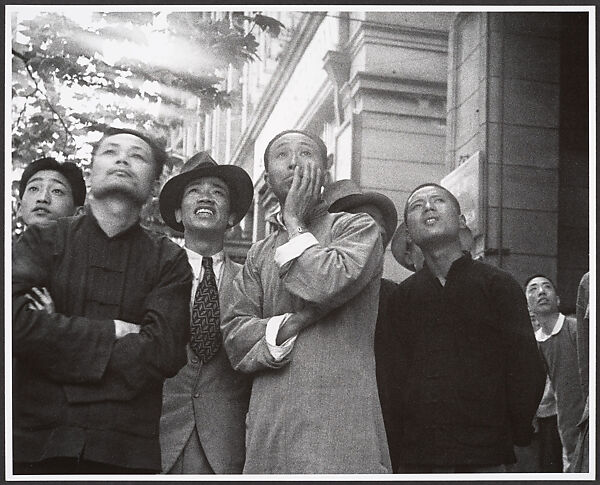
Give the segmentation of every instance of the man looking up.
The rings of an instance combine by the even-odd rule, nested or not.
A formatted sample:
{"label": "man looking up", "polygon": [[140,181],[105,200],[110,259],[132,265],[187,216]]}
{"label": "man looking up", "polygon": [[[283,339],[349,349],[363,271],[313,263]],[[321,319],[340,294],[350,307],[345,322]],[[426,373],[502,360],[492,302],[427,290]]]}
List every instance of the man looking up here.
{"label": "man looking up", "polygon": [[200,152],[185,163],[180,174],[169,180],[162,189],[159,200],[162,217],[168,225],[178,231],[183,231],[189,263],[195,276],[191,296],[191,340],[187,347],[188,361],[175,377],[166,380],[163,390],[163,407],[160,430],[163,472],[174,474],[205,474],[242,473],[245,456],[245,421],[250,391],[250,380],[248,376],[234,371],[221,344],[220,317],[233,301],[231,294],[233,279],[243,266],[230,260],[223,251],[225,233],[243,218],[251,204],[253,193],[252,180],[242,168],[232,165],[219,165],[205,152]]}
{"label": "man looking up", "polygon": [[[145,231],[139,224],[141,207],[149,198],[167,156],[151,138],[135,130],[110,128],[95,147],[92,155],[89,212],[80,216],[60,219],[43,227],[31,226],[13,248],[13,353],[15,360],[13,391],[13,447],[14,471],[19,474],[108,473],[160,472],[160,452],[158,433],[164,379],[174,375],[185,362],[185,345],[188,337],[189,299],[192,277],[184,251],[165,237]],[[41,309],[31,309],[26,296],[32,287],[48,288],[53,302]]]}
{"label": "man looking up", "polygon": [[513,444],[526,446],[532,438],[532,420],[544,389],[545,375],[536,346],[524,295],[517,282],[505,271],[472,259],[469,253],[462,251],[460,233],[466,222],[456,198],[446,188],[430,183],[416,188],[408,197],[404,212],[408,236],[422,251],[425,262],[424,267],[402,282],[392,299],[397,317],[397,345],[393,398],[399,433],[398,455],[399,473],[502,472],[506,464],[514,462]]}
{"label": "man looking up", "polygon": [[86,188],[81,169],[72,162],[59,163],[54,158],[44,157],[31,162],[24,170],[19,184],[19,199],[17,203],[17,214],[26,226],[34,224],[45,225],[61,217],[73,216],[85,202]]}
{"label": "man looking up", "polygon": [[265,150],[265,180],[282,207],[279,229],[250,248],[243,270],[234,280],[233,303],[222,324],[225,348],[234,367],[254,374],[246,427],[246,460],[243,473],[387,473],[391,468],[376,384],[373,342],[383,250],[379,228],[373,219],[365,214],[329,213],[320,196],[327,169],[326,147],[319,138],[306,131],[291,130],[275,135]]}
{"label": "man looking up", "polygon": [[[81,209],[85,200],[86,188],[81,169],[75,164],[71,162],[59,163],[53,158],[45,157],[36,160],[29,164],[23,172],[19,185],[19,199],[17,203],[17,215],[26,226],[34,225],[45,226],[61,217],[73,216]],[[42,309],[45,301],[48,305],[51,298],[46,288],[33,288],[28,297],[31,301],[32,307]]]}
{"label": "man looking up", "polygon": [[558,429],[563,448],[563,472],[569,472],[575,460],[575,451],[579,434],[578,424],[584,411],[585,399],[580,385],[577,349],[577,320],[572,317],[565,317],[559,310],[560,301],[552,281],[544,275],[536,275],[529,278],[526,283],[526,294],[529,307],[539,325],[538,329],[535,334],[540,349],[554,390],[556,401]]}

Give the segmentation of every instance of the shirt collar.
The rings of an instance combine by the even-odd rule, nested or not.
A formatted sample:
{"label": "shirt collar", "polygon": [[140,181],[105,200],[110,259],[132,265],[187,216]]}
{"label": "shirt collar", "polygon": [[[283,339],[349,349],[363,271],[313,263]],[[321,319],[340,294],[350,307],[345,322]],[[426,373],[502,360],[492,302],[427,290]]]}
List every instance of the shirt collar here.
{"label": "shirt collar", "polygon": [[551,337],[559,333],[562,328],[565,319],[565,315],[560,312],[553,329],[550,335],[546,334],[543,330],[543,327],[538,328],[538,329],[535,333],[536,340],[539,342],[543,342],[547,340]]}
{"label": "shirt collar", "polygon": [[[196,252],[184,246],[185,251],[187,252],[188,258],[190,262],[197,262],[201,264],[203,256]],[[213,266],[221,263],[224,261],[225,255],[224,250],[222,250],[217,253],[210,256],[213,261]]]}
{"label": "shirt collar", "polygon": [[[267,222],[270,222],[276,225],[278,229],[287,230],[283,218],[283,213],[280,207],[277,212],[267,218]],[[308,219],[308,224],[322,216],[327,213],[327,205],[323,202],[319,202],[315,207],[313,211],[310,215]]]}

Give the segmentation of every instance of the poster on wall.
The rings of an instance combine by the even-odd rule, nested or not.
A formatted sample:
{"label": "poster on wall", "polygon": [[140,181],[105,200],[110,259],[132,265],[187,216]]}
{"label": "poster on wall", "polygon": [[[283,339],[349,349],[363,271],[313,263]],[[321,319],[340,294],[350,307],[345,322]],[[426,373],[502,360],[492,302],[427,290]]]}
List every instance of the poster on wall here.
{"label": "poster on wall", "polygon": [[483,179],[483,158],[480,151],[477,151],[464,162],[446,176],[440,181],[440,185],[446,188],[456,196],[461,206],[462,212],[466,219],[467,225],[471,230],[474,237],[483,234],[485,225],[484,214]]}

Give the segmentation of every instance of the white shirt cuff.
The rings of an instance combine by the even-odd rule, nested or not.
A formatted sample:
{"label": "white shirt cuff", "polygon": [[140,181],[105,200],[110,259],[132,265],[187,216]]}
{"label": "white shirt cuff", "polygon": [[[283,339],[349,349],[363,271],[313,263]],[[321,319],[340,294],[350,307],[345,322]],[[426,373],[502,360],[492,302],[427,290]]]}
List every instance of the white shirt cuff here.
{"label": "white shirt cuff", "polygon": [[319,244],[318,240],[310,232],[306,232],[291,239],[286,243],[277,248],[275,252],[275,261],[279,268],[281,267],[290,261],[298,257],[307,249],[315,245]]}
{"label": "white shirt cuff", "polygon": [[291,313],[286,313],[286,314],[275,316],[268,320],[265,333],[265,338],[269,352],[275,361],[280,361],[290,353],[297,336],[291,337],[280,345],[276,345],[276,340],[279,330],[291,315]]}

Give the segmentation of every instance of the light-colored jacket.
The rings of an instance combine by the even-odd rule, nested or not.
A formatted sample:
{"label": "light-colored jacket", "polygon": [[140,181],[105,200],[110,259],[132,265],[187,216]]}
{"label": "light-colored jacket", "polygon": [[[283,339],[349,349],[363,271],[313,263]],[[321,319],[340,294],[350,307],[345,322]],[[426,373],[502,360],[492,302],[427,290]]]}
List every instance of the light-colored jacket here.
{"label": "light-colored jacket", "polygon": [[[205,364],[199,363],[198,359],[188,343],[187,349],[188,361],[175,377],[166,380],[163,389],[163,407],[160,425],[160,437],[162,469],[167,472],[175,463],[186,443],[192,431],[196,427],[202,447],[210,465],[216,474],[241,473],[244,464],[245,452],[244,444],[246,415],[250,390],[250,380],[247,375],[234,371],[222,346],[214,357]],[[221,317],[232,302],[231,290],[233,277],[241,270],[241,266],[225,257],[219,291],[219,298]]]}
{"label": "light-colored jacket", "polygon": [[[383,252],[378,228],[372,219],[364,214],[328,213],[321,209],[307,226],[320,243],[305,250],[301,256],[279,269],[273,260],[276,248],[288,241],[287,233],[280,230],[250,248],[243,271],[236,277],[233,287],[233,305],[223,318],[221,327],[227,352],[234,367],[253,372],[253,384],[247,420],[245,473],[390,473],[391,466],[376,384],[373,344]],[[281,363],[275,365],[269,357],[264,337],[266,323],[271,316],[300,310],[308,302],[334,310],[299,334],[291,354]]]}

